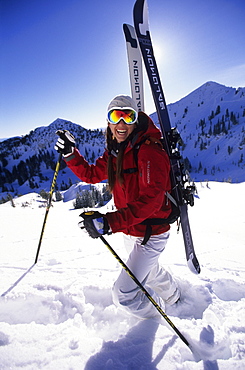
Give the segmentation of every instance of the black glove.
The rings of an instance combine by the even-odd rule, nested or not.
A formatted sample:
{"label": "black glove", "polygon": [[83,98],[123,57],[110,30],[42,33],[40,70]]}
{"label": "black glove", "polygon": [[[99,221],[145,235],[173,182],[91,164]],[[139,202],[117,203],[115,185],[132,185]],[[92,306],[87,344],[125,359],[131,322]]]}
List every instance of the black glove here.
{"label": "black glove", "polygon": [[75,145],[75,139],[74,137],[69,131],[65,130],[57,130],[56,133],[59,137],[58,141],[56,142],[55,149],[56,150],[64,156],[67,156],[73,153]]}
{"label": "black glove", "polygon": [[111,232],[109,224],[106,218],[101,213],[92,211],[93,212],[85,212],[79,215],[84,219],[78,224],[81,229],[85,228],[89,235],[93,238],[97,238],[105,234],[111,234]]}

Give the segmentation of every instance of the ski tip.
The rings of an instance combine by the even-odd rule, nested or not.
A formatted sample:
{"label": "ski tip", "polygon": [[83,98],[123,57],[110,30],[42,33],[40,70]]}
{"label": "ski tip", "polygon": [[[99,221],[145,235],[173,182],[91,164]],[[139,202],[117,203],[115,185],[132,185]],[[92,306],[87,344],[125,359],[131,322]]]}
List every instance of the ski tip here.
{"label": "ski tip", "polygon": [[[148,24],[148,11],[147,4],[145,0],[136,0],[133,11],[134,19],[134,24],[136,29],[139,29],[146,21]],[[139,32],[141,32],[140,29]]]}
{"label": "ski tip", "polygon": [[137,43],[134,27],[128,24],[123,24],[123,30],[125,37],[127,43],[130,43],[131,47],[137,49],[138,46]]}
{"label": "ski tip", "polygon": [[126,32],[130,29],[134,27],[129,24],[125,23],[123,23],[123,28],[124,32]]}
{"label": "ski tip", "polygon": [[200,266],[197,260],[197,259],[192,258],[192,259],[187,260],[187,264],[191,272],[193,272],[195,274],[200,274],[201,270]]}

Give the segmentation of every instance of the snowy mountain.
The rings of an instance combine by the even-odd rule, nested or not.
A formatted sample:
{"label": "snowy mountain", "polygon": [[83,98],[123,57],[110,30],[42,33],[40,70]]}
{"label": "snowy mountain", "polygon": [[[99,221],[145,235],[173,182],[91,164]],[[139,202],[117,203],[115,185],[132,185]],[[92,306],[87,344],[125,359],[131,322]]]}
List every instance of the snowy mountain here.
{"label": "snowy mountain", "polygon": [[[184,98],[177,102],[168,106],[169,113],[172,126],[178,129],[184,142],[184,147],[182,150],[183,157],[187,157],[190,162],[190,170],[192,178],[199,181],[208,180],[238,182],[245,181],[245,88],[240,88],[236,89],[213,82],[207,82]],[[157,121],[156,113],[152,117],[156,123]]]}
{"label": "snowy mountain", "polygon": [[[220,181],[239,182],[245,181],[245,88],[237,88],[227,87],[214,82],[208,82],[179,101],[168,106],[172,126],[176,126],[180,133],[184,142],[182,150],[183,157],[188,159],[188,163],[192,178],[199,181],[210,180]],[[14,137],[0,142],[0,194],[4,195],[8,192],[15,194],[24,194],[32,191],[49,190],[57,158],[57,154],[53,148],[57,138],[55,134],[56,130],[65,128],[75,135],[78,148],[89,162],[93,163],[96,158],[103,153],[105,142],[104,134],[102,129],[88,130],[74,123],[58,119],[46,127],[40,127],[22,137]],[[63,164],[57,182],[57,189],[62,191],[78,180]],[[155,112],[151,117],[157,124],[157,116]]]}
{"label": "snowy mountain", "polygon": [[[94,162],[95,159],[103,153],[104,147],[104,135],[101,129],[91,130],[86,129],[74,123],[60,119],[58,119],[46,127],[40,127],[22,137],[17,137],[11,138],[0,143],[0,187],[2,187],[2,193],[11,192],[15,194],[24,194],[33,191],[39,191],[42,189],[49,191],[55,168],[57,159],[57,152],[53,149],[58,137],[55,133],[58,129],[66,129],[73,133],[76,139],[77,146],[81,152],[89,162]],[[63,161],[61,167],[57,181],[57,190],[65,190],[78,180],[66,167]]]}

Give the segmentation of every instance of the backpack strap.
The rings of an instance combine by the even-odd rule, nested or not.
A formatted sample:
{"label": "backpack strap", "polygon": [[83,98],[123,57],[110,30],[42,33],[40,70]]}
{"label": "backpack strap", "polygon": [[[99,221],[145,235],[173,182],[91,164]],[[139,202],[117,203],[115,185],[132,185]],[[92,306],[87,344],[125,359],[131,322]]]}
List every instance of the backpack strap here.
{"label": "backpack strap", "polygon": [[165,193],[165,194],[168,199],[177,207],[178,207],[177,203],[174,197],[168,192]]}
{"label": "backpack strap", "polygon": [[152,234],[152,226],[155,225],[168,225],[173,223],[177,221],[180,215],[180,211],[178,206],[177,203],[173,197],[172,197],[175,203],[173,203],[174,205],[170,214],[167,218],[151,218],[147,219],[140,223],[143,225],[146,225],[146,229],[145,233],[144,238],[141,244],[144,245],[147,243]]}
{"label": "backpack strap", "polygon": [[152,234],[152,226],[149,224],[147,224],[146,227],[146,229],[143,241],[142,240],[141,245],[145,245],[148,241],[150,238]]}
{"label": "backpack strap", "polygon": [[138,172],[138,168],[136,166],[135,168],[131,168],[123,170],[123,173],[126,173],[131,174],[137,172]]}
{"label": "backpack strap", "polygon": [[153,137],[144,136],[141,141],[134,145],[133,150],[134,161],[137,167],[126,169],[122,172],[130,174],[134,173],[138,171],[138,153],[141,146],[144,143],[148,145],[149,145],[152,143],[156,143],[162,146],[162,144],[161,140],[158,139]]}

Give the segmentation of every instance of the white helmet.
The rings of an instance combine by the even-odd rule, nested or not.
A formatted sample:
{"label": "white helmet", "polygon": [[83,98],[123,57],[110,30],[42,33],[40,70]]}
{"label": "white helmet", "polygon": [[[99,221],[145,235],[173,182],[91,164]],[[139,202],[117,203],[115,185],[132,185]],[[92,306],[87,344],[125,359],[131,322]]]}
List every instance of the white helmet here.
{"label": "white helmet", "polygon": [[113,108],[125,109],[130,108],[128,109],[133,109],[137,112],[139,111],[135,102],[130,96],[126,95],[118,95],[112,99],[108,106],[108,112]]}

